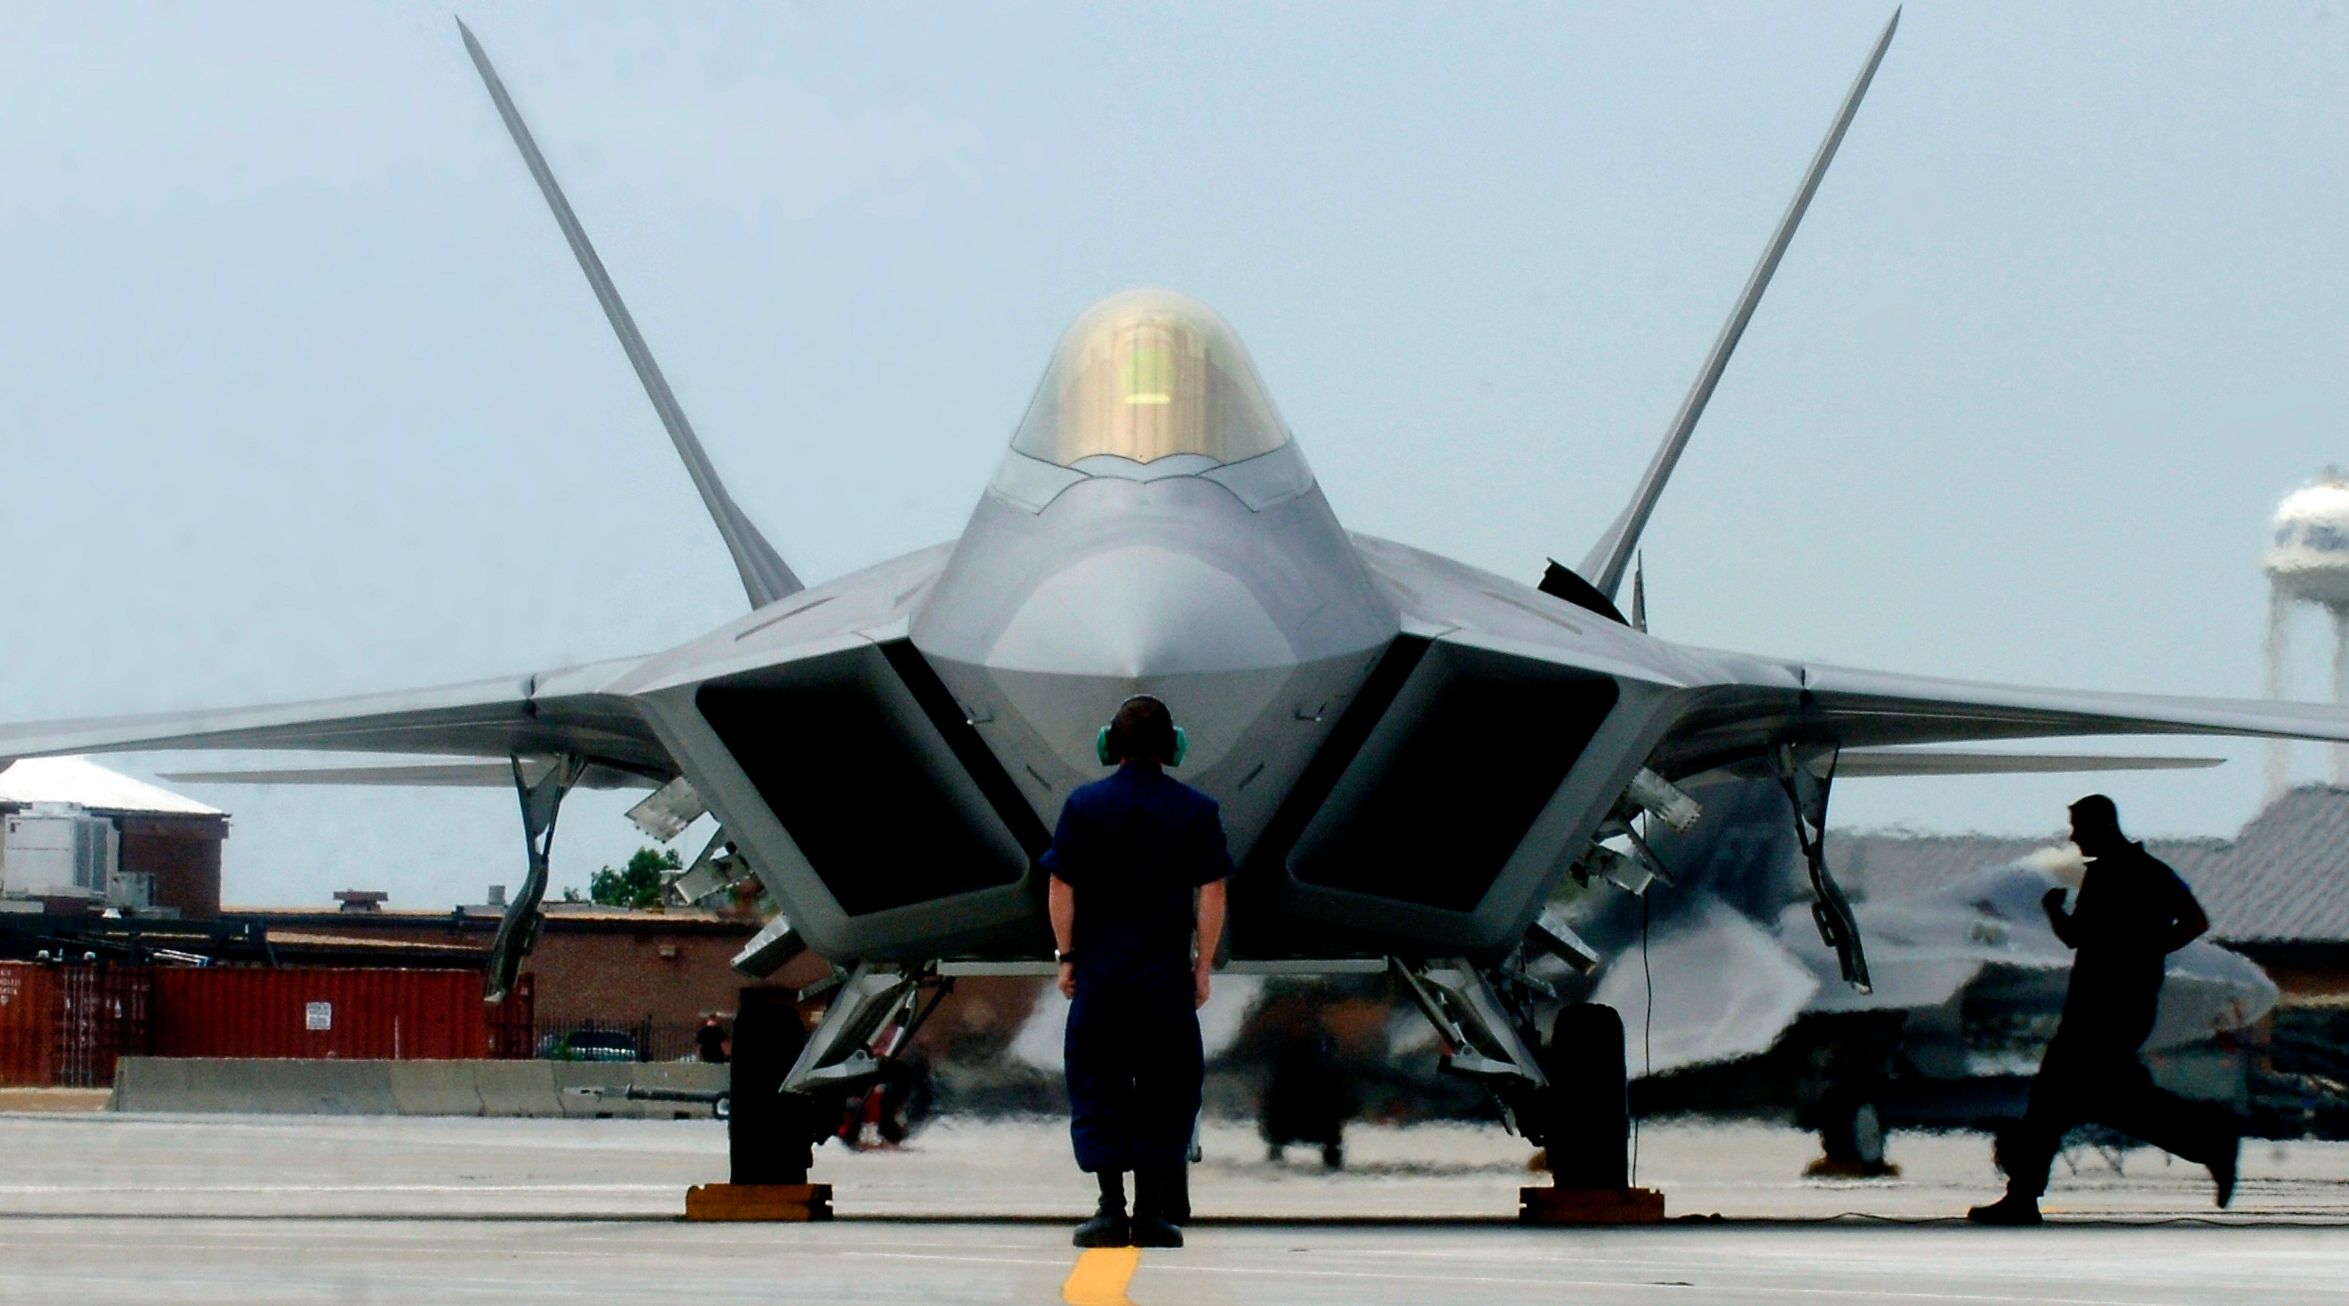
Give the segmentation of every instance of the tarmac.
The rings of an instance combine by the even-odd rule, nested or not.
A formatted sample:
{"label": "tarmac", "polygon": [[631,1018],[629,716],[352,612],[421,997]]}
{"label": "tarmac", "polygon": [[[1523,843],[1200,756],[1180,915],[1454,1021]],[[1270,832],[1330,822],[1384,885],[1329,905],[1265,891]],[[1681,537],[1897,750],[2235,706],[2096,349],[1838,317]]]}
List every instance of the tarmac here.
{"label": "tarmac", "polygon": [[1963,1224],[1962,1208],[1997,1191],[1985,1138],[1896,1135],[1897,1180],[1804,1180],[1813,1143],[1794,1131],[1753,1125],[1649,1124],[1641,1129],[1639,1182],[1665,1191],[1672,1221],[1638,1229],[1525,1228],[1513,1219],[1528,1149],[1495,1126],[1354,1127],[1345,1171],[1327,1175],[1307,1149],[1275,1165],[1243,1122],[1208,1126],[1186,1249],[1076,1253],[1067,1232],[1091,1203],[1058,1121],[937,1122],[895,1150],[820,1149],[815,1178],[835,1185],[836,1222],[811,1225],[689,1225],[679,1219],[685,1186],[725,1177],[724,1127],[710,1120],[474,1119],[132,1115],[69,1109],[73,1101],[0,1098],[0,1301],[12,1303],[542,1302],[1175,1303],[1745,1303],[1787,1300],[1941,1303],[2340,1303],[2349,1277],[2349,1144],[2247,1144],[2235,1206],[2216,1212],[2202,1172],[2140,1149],[2115,1158],[2083,1148],[2059,1166],[2043,1229],[1989,1230]]}

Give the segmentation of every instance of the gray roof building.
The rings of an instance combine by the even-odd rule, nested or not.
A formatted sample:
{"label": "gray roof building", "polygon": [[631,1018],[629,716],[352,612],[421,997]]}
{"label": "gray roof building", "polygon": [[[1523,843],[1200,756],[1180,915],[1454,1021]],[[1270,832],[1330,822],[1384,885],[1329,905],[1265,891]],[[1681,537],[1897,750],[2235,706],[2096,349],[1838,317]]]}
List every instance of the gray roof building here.
{"label": "gray roof building", "polygon": [[2254,818],[2232,843],[2222,844],[2196,873],[2180,866],[2213,920],[2213,931],[2221,940],[2250,943],[2341,944],[2349,941],[2349,789],[2308,785],[2290,791]]}
{"label": "gray roof building", "polygon": [[[2235,838],[2149,839],[2145,847],[2185,877],[2213,921],[2213,937],[2231,944],[2302,945],[2349,945],[2349,789],[2313,784],[2293,789],[2257,815]],[[1829,861],[1851,892],[1883,901],[1920,896],[1987,867],[2007,865],[2065,841],[2063,832],[2052,829],[2045,838],[1916,834],[1897,831],[1831,835]]]}

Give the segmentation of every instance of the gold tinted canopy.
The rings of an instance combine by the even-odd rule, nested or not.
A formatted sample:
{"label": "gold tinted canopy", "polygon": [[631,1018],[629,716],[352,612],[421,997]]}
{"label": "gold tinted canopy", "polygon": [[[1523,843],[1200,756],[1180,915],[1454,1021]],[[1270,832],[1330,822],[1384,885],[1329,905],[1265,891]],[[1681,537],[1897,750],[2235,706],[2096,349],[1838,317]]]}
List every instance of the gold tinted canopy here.
{"label": "gold tinted canopy", "polygon": [[1231,328],[1205,304],[1167,290],[1138,290],[1111,297],[1088,309],[1064,335],[1011,445],[1021,454],[1065,466],[1093,456],[1111,455],[1142,464],[1173,455],[1201,455],[1221,463],[1237,462],[1278,448],[1290,439],[1250,360]]}

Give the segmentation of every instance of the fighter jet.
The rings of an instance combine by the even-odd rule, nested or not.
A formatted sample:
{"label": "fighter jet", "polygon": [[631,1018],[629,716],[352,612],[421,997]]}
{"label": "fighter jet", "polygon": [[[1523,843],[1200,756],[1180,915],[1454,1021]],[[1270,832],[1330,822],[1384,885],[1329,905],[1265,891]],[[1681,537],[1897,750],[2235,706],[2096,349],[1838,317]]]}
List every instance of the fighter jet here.
{"label": "fighter jet", "polygon": [[1204,304],[1164,290],[1115,294],[1068,328],[960,538],[808,588],[735,504],[478,40],[462,41],[732,555],[751,609],[699,639],[659,653],[438,688],[290,705],[0,726],[0,757],[138,749],[305,749],[464,759],[255,779],[512,785],[520,800],[528,871],[493,944],[490,993],[502,992],[536,935],[557,811],[573,787],[646,787],[639,823],[672,834],[706,810],[721,828],[691,872],[697,886],[753,875],[783,912],[739,961],[758,974],[809,948],[837,966],[824,1015],[766,1102],[749,1088],[761,1033],[739,1030],[734,1129],[775,1141],[763,1179],[803,1175],[822,1098],[867,1086],[954,975],[1042,969],[1049,947],[1037,855],[1069,790],[1099,775],[1092,738],[1124,697],[1146,690],[1171,703],[1191,742],[1181,775],[1220,801],[1238,871],[1227,964],[1260,972],[1392,972],[1438,1026],[1453,1071],[1489,1083],[1518,1129],[1553,1146],[1585,1127],[1575,1102],[1621,1097],[1620,1068],[1539,1030],[1528,950],[1593,958],[1543,907],[1570,875],[1637,885],[1657,869],[1640,842],[1649,822],[1694,829],[1702,814],[1675,780],[1740,767],[1777,786],[1802,843],[1817,923],[1846,983],[1867,984],[1862,940],[1818,844],[1831,782],[1883,746],[2116,733],[2254,735],[2349,741],[2349,713],[2322,706],[1978,685],[1683,646],[1649,635],[1616,605],[1645,525],[1836,152],[1898,25],[1896,13],[1872,49],[1640,483],[1577,568],[1552,563],[1531,584],[1343,527],[1235,331]]}
{"label": "fighter jet", "polygon": [[[2006,865],[1988,866],[1919,898],[1858,901],[1853,910],[1868,948],[1872,986],[1864,993],[1839,980],[1840,959],[1820,940],[1801,888],[1800,853],[1782,818],[1784,799],[1749,781],[1696,786],[1706,817],[1689,835],[1660,832],[1651,847],[1675,878],[1632,907],[1597,895],[1568,893],[1576,929],[1610,959],[1593,977],[1555,979],[1564,990],[1633,1015],[1626,1056],[1643,1110],[1731,1111],[1794,1119],[1819,1131],[1825,1174],[1885,1173],[1885,1131],[1908,1126],[1988,1128],[2021,1114],[2029,1084],[2064,1002],[2073,956],[2048,925],[2040,900],[2051,887],[2078,888],[2086,866],[2067,843]],[[2256,963],[2206,938],[2168,956],[2158,1018],[2144,1048],[2166,1074],[2201,1070],[2214,1042],[2266,1018],[2277,1002],[2278,988]],[[2222,1079],[2172,1084],[2201,1097],[2226,1088]],[[2125,766],[2152,759],[2104,759]]]}

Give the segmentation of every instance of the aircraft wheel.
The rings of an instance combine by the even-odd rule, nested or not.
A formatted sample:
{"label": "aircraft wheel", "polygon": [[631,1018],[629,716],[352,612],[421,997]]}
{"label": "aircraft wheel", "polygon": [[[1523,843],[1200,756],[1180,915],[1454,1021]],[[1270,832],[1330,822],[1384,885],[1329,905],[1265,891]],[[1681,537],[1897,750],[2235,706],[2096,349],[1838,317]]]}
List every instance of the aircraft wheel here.
{"label": "aircraft wheel", "polygon": [[1562,1188],[1620,1189],[1628,1185],[1627,1144],[1629,1125],[1624,1029],[1620,1015],[1605,1004],[1584,1002],[1565,1005],[1556,1016],[1549,1041],[1539,1056],[1550,1087],[1536,1095],[1535,1112],[1553,1179]]}
{"label": "aircraft wheel", "polygon": [[730,1181],[736,1184],[794,1184],[807,1182],[812,1156],[814,1103],[800,1095],[783,1093],[782,1084],[808,1037],[790,990],[744,989],[735,1023],[727,1109]]}
{"label": "aircraft wheel", "polygon": [[1878,1110],[1871,1103],[1861,1105],[1854,1113],[1851,1126],[1852,1139],[1855,1151],[1865,1163],[1881,1167],[1885,1161],[1885,1133]]}
{"label": "aircraft wheel", "polygon": [[1881,1168],[1885,1163],[1885,1133],[1879,1112],[1871,1102],[1860,1102],[1822,1123],[1820,1133],[1823,1153],[1829,1162],[1866,1170]]}

